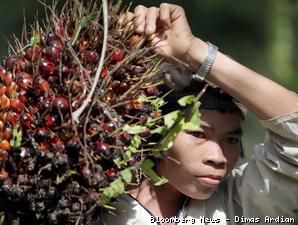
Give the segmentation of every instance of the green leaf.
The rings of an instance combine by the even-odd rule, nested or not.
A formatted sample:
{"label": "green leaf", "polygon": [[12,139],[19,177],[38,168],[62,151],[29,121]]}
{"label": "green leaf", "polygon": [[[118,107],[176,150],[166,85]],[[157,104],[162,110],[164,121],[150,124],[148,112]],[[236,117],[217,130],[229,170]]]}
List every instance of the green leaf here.
{"label": "green leaf", "polygon": [[157,151],[165,151],[171,148],[175,139],[177,134],[182,130],[184,123],[183,118],[184,120],[184,116],[182,112],[181,111],[177,111],[179,112],[175,115],[174,113],[173,116],[169,116],[167,123],[170,125],[170,124],[172,125],[168,128],[166,130],[165,134],[161,140],[158,144],[157,149]]}
{"label": "green leaf", "polygon": [[164,133],[165,129],[166,129],[165,126],[161,126],[161,127],[156,128],[152,130],[151,129],[151,134],[159,134]]}
{"label": "green leaf", "polygon": [[117,197],[125,192],[125,185],[121,178],[117,178],[119,179],[114,180],[109,186],[103,189],[103,192],[101,198],[101,202],[99,202],[103,205],[107,204],[110,200],[112,198],[113,198]]}
{"label": "green leaf", "polygon": [[161,98],[157,98],[155,99],[151,102],[152,108],[156,111],[158,111],[162,105],[163,106],[165,103],[165,101]]}
{"label": "green leaf", "polygon": [[178,117],[182,115],[182,112],[178,110],[171,112],[165,115],[164,118],[164,124],[169,128],[173,126],[173,125],[176,121]]}
{"label": "green leaf", "polygon": [[10,141],[10,146],[13,148],[17,148],[21,146],[22,136],[22,131],[19,125],[16,125],[13,129],[13,136]]}
{"label": "green leaf", "polygon": [[30,39],[30,46],[33,46],[40,43],[40,38],[37,36],[32,36]]}
{"label": "green leaf", "polygon": [[145,102],[148,101],[148,97],[144,95],[140,95],[137,100],[137,101],[141,102]]}
{"label": "green leaf", "polygon": [[141,145],[141,139],[139,135],[134,135],[134,136],[131,141],[131,145],[137,148]]}
{"label": "green leaf", "polygon": [[145,122],[146,127],[150,128],[151,127],[155,125],[156,121],[156,119],[155,121],[152,117],[148,117],[146,123]]}
{"label": "green leaf", "polygon": [[126,183],[128,184],[131,183],[133,177],[132,170],[129,168],[125,169],[120,172],[120,174],[122,178],[125,182]]}
{"label": "green leaf", "polygon": [[146,128],[145,126],[135,125],[131,125],[131,126],[127,124],[123,127],[123,131],[126,131],[131,134],[138,134],[143,132],[147,129]]}
{"label": "green leaf", "polygon": [[149,177],[154,184],[154,185],[159,186],[164,184],[168,182],[168,181],[165,177],[161,177],[157,175],[155,171],[153,170],[154,164],[152,160],[148,159],[147,159],[145,160],[144,160],[141,166],[142,171]]}
{"label": "green leaf", "polygon": [[117,164],[115,165],[119,168],[121,168],[122,165],[125,164],[121,159],[122,158],[117,158],[113,160],[114,164]]}
{"label": "green leaf", "polygon": [[178,102],[179,105],[185,107],[183,106],[189,105],[195,102],[196,101],[196,97],[192,95],[187,95],[189,96],[185,96],[179,99]]}
{"label": "green leaf", "polygon": [[187,122],[184,125],[182,129],[185,130],[195,130],[199,129],[200,125],[200,117],[201,115],[198,109],[200,105],[200,102],[195,102],[197,103],[194,103],[187,113],[186,118],[185,118]]}

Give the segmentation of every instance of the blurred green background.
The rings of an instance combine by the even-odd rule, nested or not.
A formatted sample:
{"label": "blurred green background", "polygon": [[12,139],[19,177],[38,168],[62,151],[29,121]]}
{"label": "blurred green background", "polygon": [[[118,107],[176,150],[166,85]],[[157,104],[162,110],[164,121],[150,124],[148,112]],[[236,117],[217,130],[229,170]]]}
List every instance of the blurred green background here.
{"label": "blurred green background", "polygon": [[[178,4],[184,7],[194,34],[219,46],[220,50],[229,55],[241,63],[263,74],[280,83],[293,91],[298,92],[298,14],[298,1],[294,0],[265,0],[261,1],[257,0],[244,1],[232,0],[169,0],[166,2]],[[13,35],[20,37],[25,16],[27,24],[32,24],[33,18],[44,18],[44,8],[38,0],[1,0],[0,5],[0,52],[1,58],[6,57],[8,50],[8,40],[11,40]],[[264,136],[264,130],[253,115],[250,112],[244,124],[244,129],[246,133],[244,137],[244,144],[247,156],[251,154],[250,150],[255,143],[261,142]],[[164,1],[150,0],[143,1],[139,0],[134,0],[133,6],[140,4],[148,6],[157,6]],[[130,1],[123,1],[127,6]],[[52,1],[46,0],[44,2],[50,3]]]}

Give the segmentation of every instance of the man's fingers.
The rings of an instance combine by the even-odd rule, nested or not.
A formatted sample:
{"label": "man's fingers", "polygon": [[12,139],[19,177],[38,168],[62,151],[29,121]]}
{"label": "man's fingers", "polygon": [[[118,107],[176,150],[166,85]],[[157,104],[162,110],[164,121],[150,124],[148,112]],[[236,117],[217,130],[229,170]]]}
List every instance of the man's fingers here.
{"label": "man's fingers", "polygon": [[138,5],[134,10],[134,18],[135,16],[134,23],[135,31],[138,33],[144,33],[145,29],[145,24],[146,14],[148,10],[148,8],[147,8],[142,5]]}
{"label": "man's fingers", "polygon": [[171,19],[170,15],[171,17],[170,5],[167,3],[162,3],[160,6],[160,14],[159,19],[162,24],[168,28],[170,27],[171,23]]}
{"label": "man's fingers", "polygon": [[156,32],[156,26],[157,20],[159,17],[159,8],[154,7],[150,7],[147,12],[146,16],[145,33],[145,34],[150,35]]}

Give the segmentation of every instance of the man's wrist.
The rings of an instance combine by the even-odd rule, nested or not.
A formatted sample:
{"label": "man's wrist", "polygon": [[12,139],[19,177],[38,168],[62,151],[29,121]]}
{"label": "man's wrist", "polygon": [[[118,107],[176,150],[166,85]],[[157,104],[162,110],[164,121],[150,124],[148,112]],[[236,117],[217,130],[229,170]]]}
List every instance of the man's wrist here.
{"label": "man's wrist", "polygon": [[194,38],[190,47],[186,53],[185,56],[185,62],[189,67],[188,69],[193,72],[196,73],[199,69],[200,67],[203,63],[206,57],[206,52],[208,52],[208,44],[200,39],[198,38]]}

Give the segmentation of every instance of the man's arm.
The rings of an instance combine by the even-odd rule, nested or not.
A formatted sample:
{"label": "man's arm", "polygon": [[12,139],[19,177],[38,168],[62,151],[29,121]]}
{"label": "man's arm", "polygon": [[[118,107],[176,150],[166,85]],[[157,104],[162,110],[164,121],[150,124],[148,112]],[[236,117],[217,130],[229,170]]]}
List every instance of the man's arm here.
{"label": "man's arm", "polygon": [[[219,52],[218,51],[214,64],[206,78],[223,89],[245,105],[261,119],[265,120],[277,117],[292,112],[298,111],[298,96],[294,93],[276,83],[238,63],[230,58]],[[155,51],[167,59],[176,58],[186,63],[193,72],[197,71],[207,55],[208,45],[203,41],[193,35],[189,26],[183,9],[180,6],[164,3],[158,8],[155,7],[149,8],[142,6],[137,6],[134,13],[135,17],[135,27],[137,32],[146,34],[151,39],[152,43],[155,47]]]}

